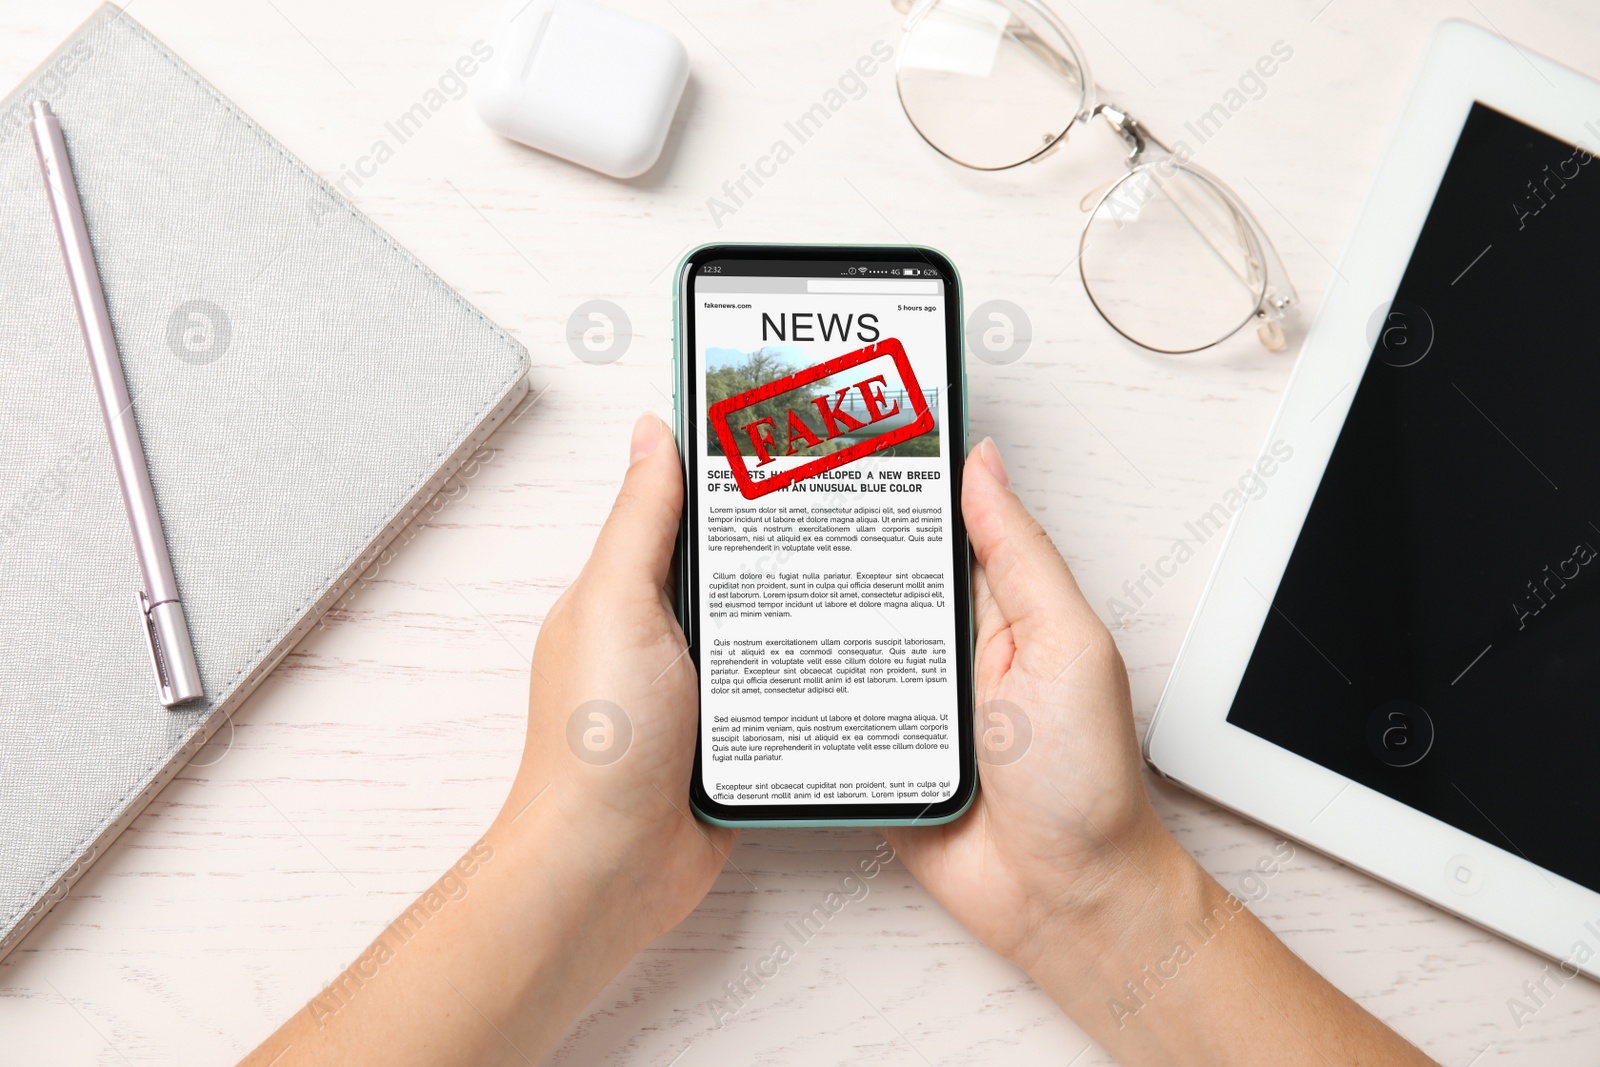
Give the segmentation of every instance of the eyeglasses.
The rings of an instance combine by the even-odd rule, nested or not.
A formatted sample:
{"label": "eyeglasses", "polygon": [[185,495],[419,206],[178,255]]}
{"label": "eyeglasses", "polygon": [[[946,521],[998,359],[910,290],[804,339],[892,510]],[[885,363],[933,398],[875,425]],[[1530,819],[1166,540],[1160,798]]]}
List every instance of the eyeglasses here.
{"label": "eyeglasses", "polygon": [[1042,159],[1064,144],[1073,125],[1101,116],[1127,146],[1127,173],[1084,195],[1079,207],[1088,214],[1076,257],[1084,285],[1098,313],[1125,338],[1156,353],[1183,354],[1214,346],[1255,321],[1261,344],[1276,352],[1286,348],[1285,321],[1298,300],[1274,248],[1247,206],[1220,180],[1188,161],[1186,148],[1175,153],[1120,107],[1102,100],[1076,42],[1048,7],[1026,0],[897,0],[900,10],[910,9],[896,63],[898,95],[912,126],[936,150],[957,163],[979,170],[1002,170]]}

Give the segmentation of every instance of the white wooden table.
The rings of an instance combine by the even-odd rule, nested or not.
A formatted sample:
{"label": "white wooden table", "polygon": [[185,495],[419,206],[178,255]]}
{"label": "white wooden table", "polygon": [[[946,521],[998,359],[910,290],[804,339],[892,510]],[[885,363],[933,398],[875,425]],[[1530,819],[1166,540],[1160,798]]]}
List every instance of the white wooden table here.
{"label": "white wooden table", "polygon": [[[217,1064],[241,1055],[324,985],[480,832],[500,803],[522,742],[528,656],[547,608],[580,568],[625,466],[627,427],[641,408],[670,414],[670,269],[685,247],[708,240],[926,242],[947,251],[963,272],[968,305],[1005,297],[1028,311],[1036,340],[1018,364],[970,364],[972,431],[1000,440],[1021,495],[1040,515],[1099,608],[1240,476],[1260,443],[1292,364],[1244,336],[1201,356],[1165,360],[1119,344],[1089,306],[1073,268],[1081,193],[1117,171],[1115,147],[1090,133],[1042,164],[998,175],[965,171],[936,158],[906,126],[886,70],[718,228],[706,205],[879,39],[896,45],[900,19],[887,0],[613,0],[683,38],[695,72],[662,164],[637,181],[615,182],[500,140],[453,100],[352,192],[354,202],[531,349],[537,404],[492,441],[494,454],[350,604],[292,654],[212,747],[170,786],[0,969],[0,1063]],[[704,1005],[876,844],[870,830],[745,833],[729,868],[701,908],[617,977],[546,1062],[556,1065],[1109,1063],[1022,974],[989,954],[894,864],[723,1028]],[[1274,237],[1308,307],[1318,304],[1431,25],[1450,14],[1470,18],[1582,70],[1600,74],[1600,10],[1582,0],[1125,2],[1059,0],[1103,84],[1158,132],[1178,137],[1280,39],[1294,55],[1195,157],[1236,184]],[[1255,909],[1297,952],[1444,1064],[1592,1065],[1600,1045],[1600,985],[1571,982],[1519,1030],[1507,1006],[1543,960],[1302,847]],[[129,11],[320,173],[335,181],[481,37],[495,8],[404,0],[135,0]],[[1215,539],[1118,634],[1143,722],[1164,683],[1220,539]],[[1180,791],[1151,785],[1165,821],[1227,886],[1273,849],[1270,833]],[[15,84],[92,10],[90,0],[3,0],[0,4],[0,84]],[[568,314],[593,297],[622,305],[635,332],[621,361],[600,367],[577,360],[563,341]]]}

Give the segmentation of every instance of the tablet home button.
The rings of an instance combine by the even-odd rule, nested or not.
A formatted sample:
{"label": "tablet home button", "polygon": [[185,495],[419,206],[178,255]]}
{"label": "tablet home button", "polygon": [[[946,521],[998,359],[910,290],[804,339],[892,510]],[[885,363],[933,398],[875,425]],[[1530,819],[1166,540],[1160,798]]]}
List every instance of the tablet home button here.
{"label": "tablet home button", "polygon": [[1446,882],[1453,891],[1462,896],[1476,894],[1483,885],[1483,870],[1479,861],[1466,854],[1457,854],[1448,860],[1445,866]]}
{"label": "tablet home button", "polygon": [[1426,710],[1412,700],[1392,699],[1381,704],[1371,713],[1367,725],[1367,746],[1377,758],[1391,767],[1409,767],[1421,761],[1431,750],[1435,735],[1432,721]]}

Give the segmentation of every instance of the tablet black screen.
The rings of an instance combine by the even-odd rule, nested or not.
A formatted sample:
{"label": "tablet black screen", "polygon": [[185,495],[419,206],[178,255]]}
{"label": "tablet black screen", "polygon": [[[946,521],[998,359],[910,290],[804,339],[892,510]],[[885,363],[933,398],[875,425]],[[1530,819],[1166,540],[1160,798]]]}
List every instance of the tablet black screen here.
{"label": "tablet black screen", "polygon": [[1473,105],[1389,312],[1374,309],[1374,349],[1231,709],[1229,722],[1599,892],[1600,853],[1591,840],[1600,819],[1600,349],[1600,165],[1585,152],[1481,104]]}

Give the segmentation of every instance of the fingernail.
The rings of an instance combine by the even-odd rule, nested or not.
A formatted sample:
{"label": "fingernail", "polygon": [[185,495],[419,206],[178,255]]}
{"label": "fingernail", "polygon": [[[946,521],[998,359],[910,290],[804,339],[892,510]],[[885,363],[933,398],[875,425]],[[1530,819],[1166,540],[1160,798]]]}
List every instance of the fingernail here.
{"label": "fingernail", "polygon": [[992,438],[987,437],[979,445],[980,456],[993,477],[1003,486],[1009,488],[1011,484],[1007,470],[996,445]]}
{"label": "fingernail", "polygon": [[654,414],[646,412],[638,418],[632,432],[630,447],[630,465],[651,454],[657,449],[661,440],[665,424]]}

